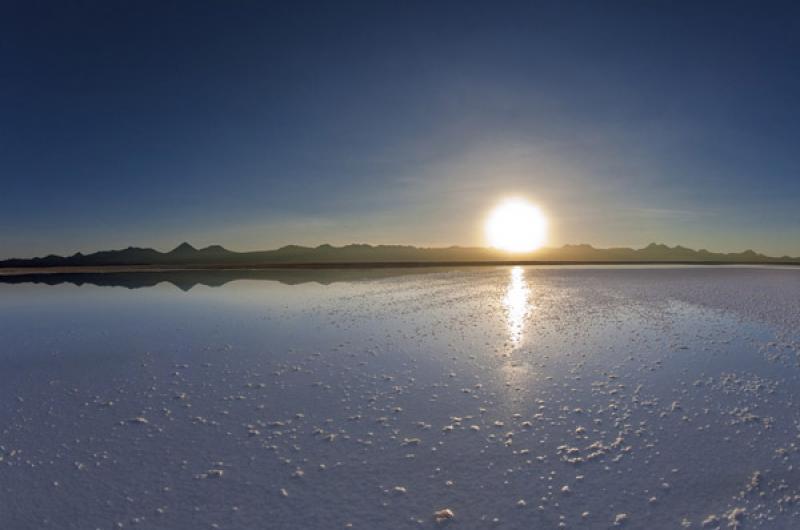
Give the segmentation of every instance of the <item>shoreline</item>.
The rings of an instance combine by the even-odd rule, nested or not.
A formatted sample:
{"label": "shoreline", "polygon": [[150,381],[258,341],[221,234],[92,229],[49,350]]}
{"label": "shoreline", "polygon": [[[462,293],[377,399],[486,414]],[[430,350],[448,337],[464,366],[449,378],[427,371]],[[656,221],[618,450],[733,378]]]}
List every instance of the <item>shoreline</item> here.
{"label": "shoreline", "polygon": [[101,266],[0,268],[0,276],[63,274],[134,273],[139,272],[195,272],[269,270],[324,270],[434,268],[467,267],[541,266],[595,267],[599,266],[618,267],[673,267],[759,267],[800,268],[800,262],[765,262],[761,261],[747,262],[705,261],[611,261],[557,261],[501,260],[496,261],[452,261],[434,262],[430,261],[398,262],[308,262],[268,263],[248,265],[236,264],[158,265],[111,265]]}

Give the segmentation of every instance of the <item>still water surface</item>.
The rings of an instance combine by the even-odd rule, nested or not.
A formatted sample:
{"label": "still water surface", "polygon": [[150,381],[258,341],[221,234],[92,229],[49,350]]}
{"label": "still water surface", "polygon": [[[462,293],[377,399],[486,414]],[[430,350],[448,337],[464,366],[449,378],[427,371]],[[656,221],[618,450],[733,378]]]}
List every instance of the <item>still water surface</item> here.
{"label": "still water surface", "polygon": [[[800,417],[800,270],[760,268],[520,268],[502,267],[430,270],[196,272],[0,277],[0,529],[220,528],[656,528],[790,528],[798,526]],[[432,514],[447,507],[456,517],[439,525]]]}

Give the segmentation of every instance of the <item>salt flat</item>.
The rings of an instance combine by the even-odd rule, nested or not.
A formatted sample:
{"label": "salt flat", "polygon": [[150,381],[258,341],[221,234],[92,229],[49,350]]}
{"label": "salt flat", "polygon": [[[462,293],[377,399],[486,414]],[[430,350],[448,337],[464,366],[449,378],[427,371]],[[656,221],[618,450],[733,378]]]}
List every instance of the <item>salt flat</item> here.
{"label": "salt flat", "polygon": [[800,269],[695,267],[665,268],[495,268],[394,272],[360,279],[350,271],[339,282],[326,271],[324,285],[310,276],[290,282],[239,280],[216,287],[196,285],[186,292],[166,282],[147,288],[20,284],[0,286],[0,529],[221,528],[731,528],[785,529],[800,526],[800,366]]}

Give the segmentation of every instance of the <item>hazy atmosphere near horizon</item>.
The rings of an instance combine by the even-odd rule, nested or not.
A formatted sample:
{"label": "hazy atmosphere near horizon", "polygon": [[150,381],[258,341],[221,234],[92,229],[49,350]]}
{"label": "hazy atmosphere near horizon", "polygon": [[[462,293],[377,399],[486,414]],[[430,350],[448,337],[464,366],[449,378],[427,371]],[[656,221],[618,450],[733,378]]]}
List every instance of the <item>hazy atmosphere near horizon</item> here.
{"label": "hazy atmosphere near horizon", "polygon": [[0,530],[793,530],[800,525],[800,3],[779,1],[621,0],[508,1],[0,0]]}
{"label": "hazy atmosphere near horizon", "polygon": [[0,179],[0,258],[93,251],[134,245],[169,250],[185,239],[199,246],[221,244],[235,250],[361,242],[428,246],[487,245],[482,223],[495,203],[511,195],[537,204],[549,221],[547,245],[643,246],[653,241],[728,252],[751,249],[771,255],[800,255],[800,152],[796,146],[800,127],[799,10],[790,2],[345,2],[284,4],[272,2],[8,2],[3,4],[0,19]]}

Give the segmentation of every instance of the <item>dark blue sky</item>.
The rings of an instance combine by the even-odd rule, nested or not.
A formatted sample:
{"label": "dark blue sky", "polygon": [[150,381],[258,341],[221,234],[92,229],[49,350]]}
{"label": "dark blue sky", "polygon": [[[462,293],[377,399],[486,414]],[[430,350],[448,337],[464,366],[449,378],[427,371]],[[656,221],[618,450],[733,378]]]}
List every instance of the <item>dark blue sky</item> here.
{"label": "dark blue sky", "polygon": [[167,249],[186,239],[198,245],[220,243],[235,249],[266,248],[289,243],[404,243],[428,245],[483,244],[481,224],[488,208],[503,196],[522,195],[539,204],[551,219],[551,244],[640,245],[655,241],[721,250],[754,249],[774,254],[800,254],[800,10],[778,2],[340,2],[303,2],[25,1],[3,2],[0,10],[0,257],[141,245]]}

